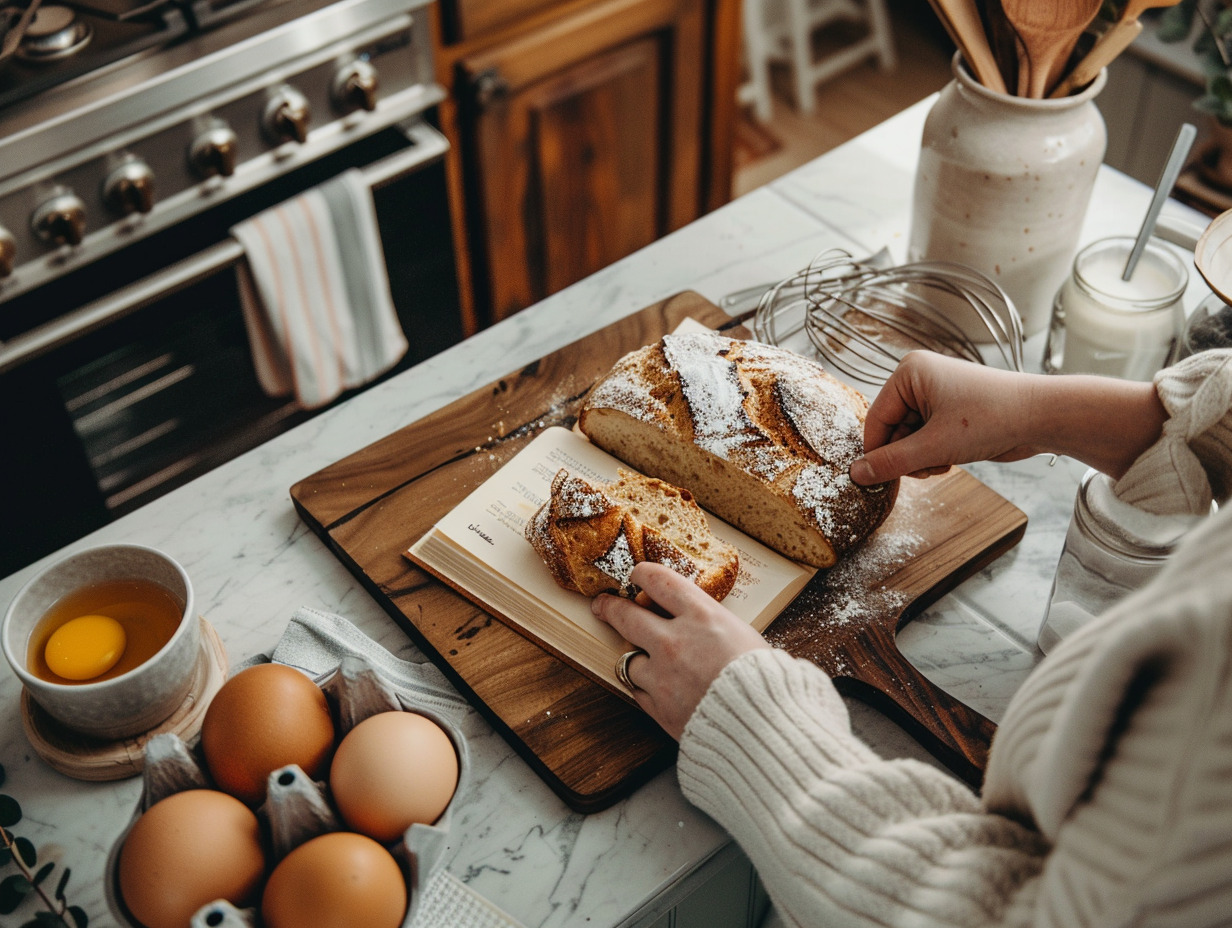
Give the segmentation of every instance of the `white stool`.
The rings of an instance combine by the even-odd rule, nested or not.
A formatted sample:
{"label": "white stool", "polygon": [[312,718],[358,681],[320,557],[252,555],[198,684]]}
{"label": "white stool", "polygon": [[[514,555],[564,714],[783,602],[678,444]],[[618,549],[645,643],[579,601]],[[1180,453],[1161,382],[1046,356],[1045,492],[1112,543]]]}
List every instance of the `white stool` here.
{"label": "white stool", "polygon": [[[763,122],[770,118],[769,66],[771,61],[786,61],[791,65],[797,109],[806,115],[815,108],[814,91],[818,84],[854,66],[870,56],[875,56],[883,69],[893,68],[896,60],[890,20],[883,0],[744,0],[744,46],[749,79],[738,91],[740,103],[752,103],[756,117]],[[867,34],[851,45],[814,61],[811,38],[816,30],[839,20],[867,25]]]}

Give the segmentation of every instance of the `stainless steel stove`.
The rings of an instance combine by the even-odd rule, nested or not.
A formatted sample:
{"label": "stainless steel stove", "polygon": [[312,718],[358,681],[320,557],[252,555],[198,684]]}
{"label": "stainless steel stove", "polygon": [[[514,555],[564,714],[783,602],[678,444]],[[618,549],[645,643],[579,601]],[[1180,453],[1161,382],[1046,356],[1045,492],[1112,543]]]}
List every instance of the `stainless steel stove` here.
{"label": "stainless steel stove", "polygon": [[33,454],[0,453],[0,506],[23,550],[0,550],[0,574],[137,506],[307,417],[290,402],[261,394],[245,341],[237,275],[245,255],[228,230],[237,223],[346,169],[360,169],[373,189],[394,303],[413,346],[403,365],[423,359],[462,338],[443,159],[449,144],[433,125],[434,109],[445,93],[434,81],[428,0],[47,0],[0,1],[0,443],[32,448]]}
{"label": "stainless steel stove", "polygon": [[[0,125],[0,302],[12,297],[373,132],[423,112],[444,95],[433,80],[428,28],[416,20],[427,3],[404,0],[358,0],[219,4],[94,0],[38,8],[10,59],[0,64]],[[79,50],[44,62],[34,60],[31,42],[51,30],[71,31],[70,19],[87,36]]]}

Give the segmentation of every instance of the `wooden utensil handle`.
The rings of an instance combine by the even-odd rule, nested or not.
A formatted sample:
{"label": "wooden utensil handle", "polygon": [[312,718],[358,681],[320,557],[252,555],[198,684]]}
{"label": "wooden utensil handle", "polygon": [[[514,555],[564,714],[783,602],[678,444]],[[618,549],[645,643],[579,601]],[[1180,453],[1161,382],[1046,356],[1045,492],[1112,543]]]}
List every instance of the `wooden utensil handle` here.
{"label": "wooden utensil handle", "polygon": [[879,643],[880,661],[849,664],[854,668],[849,676],[836,676],[834,681],[840,692],[856,697],[884,712],[919,740],[953,772],[976,789],[982,784],[989,746],[997,725],[926,679],[899,651],[891,634],[879,628],[875,637],[883,638]]}
{"label": "wooden utensil handle", "polygon": [[999,93],[1007,93],[1006,85],[994,58],[975,4],[973,0],[930,0],[930,4],[952,40],[962,53],[965,61],[979,82],[989,89]]}
{"label": "wooden utensil handle", "polygon": [[1076,89],[1083,87],[1095,78],[1099,72],[1131,44],[1143,30],[1142,22],[1135,20],[1123,21],[1116,24],[1098,40],[1088,53],[1048,96],[1052,99],[1058,99],[1068,95]]}

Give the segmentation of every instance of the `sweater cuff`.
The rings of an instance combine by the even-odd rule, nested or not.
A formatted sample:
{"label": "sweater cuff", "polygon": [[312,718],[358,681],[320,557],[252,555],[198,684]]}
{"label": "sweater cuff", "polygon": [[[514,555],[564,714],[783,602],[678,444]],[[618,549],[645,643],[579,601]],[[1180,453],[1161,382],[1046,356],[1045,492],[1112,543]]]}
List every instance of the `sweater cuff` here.
{"label": "sweater cuff", "polygon": [[851,732],[848,713],[830,678],[814,665],[777,649],[760,649],[746,653],[729,664],[709,688],[682,733],[677,770],[680,784],[688,800],[705,807],[704,794],[713,789],[725,790],[720,782],[745,781],[753,790],[764,780],[785,777],[791,782],[808,782],[837,768],[857,766],[879,760],[878,756]]}
{"label": "sweater cuff", "polygon": [[1113,492],[1122,500],[1150,512],[1209,514],[1212,499],[1226,499],[1232,486],[1232,349],[1204,351],[1158,373],[1154,382],[1158,396],[1168,415],[1160,439],[1142,454],[1116,484]]}

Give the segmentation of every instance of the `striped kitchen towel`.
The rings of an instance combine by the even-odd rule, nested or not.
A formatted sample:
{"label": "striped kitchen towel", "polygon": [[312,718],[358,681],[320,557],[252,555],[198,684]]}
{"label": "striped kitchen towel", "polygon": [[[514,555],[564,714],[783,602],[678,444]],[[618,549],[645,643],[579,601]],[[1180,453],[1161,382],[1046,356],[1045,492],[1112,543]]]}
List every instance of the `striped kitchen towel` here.
{"label": "striped kitchen towel", "polygon": [[361,172],[354,169],[238,224],[230,230],[245,250],[248,267],[240,266],[240,294],[256,372],[263,389],[270,396],[294,395],[301,408],[323,407],[344,391],[368,382],[393,367],[409,348],[393,305],[370,189]]}

